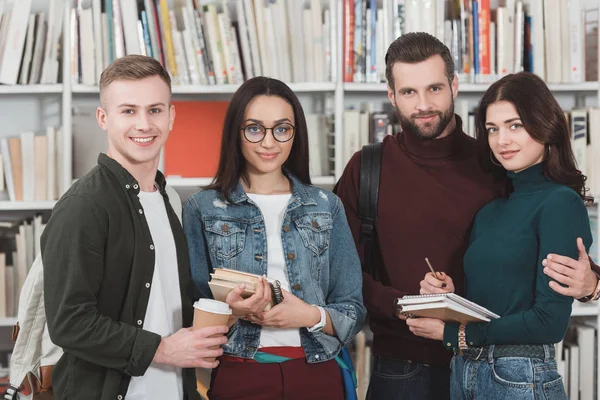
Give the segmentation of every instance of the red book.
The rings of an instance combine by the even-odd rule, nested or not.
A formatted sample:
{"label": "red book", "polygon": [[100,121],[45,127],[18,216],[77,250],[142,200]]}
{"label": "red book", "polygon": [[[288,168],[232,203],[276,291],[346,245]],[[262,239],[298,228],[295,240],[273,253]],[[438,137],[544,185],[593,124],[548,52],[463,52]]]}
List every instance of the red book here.
{"label": "red book", "polygon": [[164,148],[164,160],[165,164],[164,171],[165,176],[176,176],[192,178],[205,177],[213,177],[217,170],[220,153],[223,124],[227,108],[229,103],[225,101],[174,101],[176,115],[173,128]]}

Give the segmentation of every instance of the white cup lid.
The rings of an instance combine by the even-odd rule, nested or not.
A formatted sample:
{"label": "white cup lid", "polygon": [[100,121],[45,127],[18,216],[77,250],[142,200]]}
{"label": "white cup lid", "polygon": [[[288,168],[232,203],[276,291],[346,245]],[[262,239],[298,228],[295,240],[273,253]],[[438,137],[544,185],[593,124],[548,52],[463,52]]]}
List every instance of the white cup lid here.
{"label": "white cup lid", "polygon": [[230,315],[232,314],[232,310],[227,303],[215,300],[202,298],[194,303],[194,307],[200,310],[217,314],[221,314]]}

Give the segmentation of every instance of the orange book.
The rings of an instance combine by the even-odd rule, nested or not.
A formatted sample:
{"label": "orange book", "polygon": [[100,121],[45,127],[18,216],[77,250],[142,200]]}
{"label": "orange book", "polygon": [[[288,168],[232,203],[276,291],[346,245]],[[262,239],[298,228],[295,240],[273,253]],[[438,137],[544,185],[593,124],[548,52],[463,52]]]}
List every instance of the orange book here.
{"label": "orange book", "polygon": [[355,17],[354,2],[351,0],[345,0],[343,5],[344,9],[344,42],[343,46],[344,58],[344,73],[343,78],[344,82],[353,82],[354,70],[354,41]]}
{"label": "orange book", "polygon": [[478,0],[479,33],[479,55],[480,75],[490,75],[491,73],[490,35],[490,24],[491,20],[490,9],[490,0]]}
{"label": "orange book", "polygon": [[190,178],[213,177],[217,170],[220,152],[223,124],[227,108],[229,103],[225,101],[174,101],[176,115],[173,128],[164,148],[164,170],[165,176],[177,176]]}

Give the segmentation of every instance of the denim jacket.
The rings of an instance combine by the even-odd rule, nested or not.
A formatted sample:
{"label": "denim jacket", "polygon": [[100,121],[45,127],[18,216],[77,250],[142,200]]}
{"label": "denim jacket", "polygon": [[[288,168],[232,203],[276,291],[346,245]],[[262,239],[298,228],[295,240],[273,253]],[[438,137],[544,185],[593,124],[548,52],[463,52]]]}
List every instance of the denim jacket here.
{"label": "denim jacket", "polygon": [[[340,352],[341,348],[352,340],[362,327],[366,312],[362,300],[362,276],[360,263],[341,201],[331,192],[301,183],[297,178],[288,173],[292,182],[293,192],[284,215],[281,236],[290,287],[293,294],[309,304],[321,306],[329,313],[336,335],[331,336],[323,332],[309,333],[305,327],[300,329],[301,343],[309,363],[323,362],[334,358]],[[208,282],[212,268],[221,267],[239,270],[261,275],[267,275],[267,241],[264,219],[258,206],[248,198],[242,187],[239,183],[230,196],[232,203],[227,202],[223,196],[214,190],[203,190],[189,198],[184,208],[183,223],[190,251],[191,273],[195,289],[195,298],[212,297]],[[253,358],[259,346],[261,326],[239,319],[229,332],[229,342],[223,347],[226,354],[246,358]]]}

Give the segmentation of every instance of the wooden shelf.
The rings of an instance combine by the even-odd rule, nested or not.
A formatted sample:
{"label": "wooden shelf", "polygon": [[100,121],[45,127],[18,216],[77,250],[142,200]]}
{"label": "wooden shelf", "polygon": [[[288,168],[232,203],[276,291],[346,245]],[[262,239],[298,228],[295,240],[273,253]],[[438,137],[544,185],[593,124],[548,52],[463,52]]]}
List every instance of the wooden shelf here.
{"label": "wooden shelf", "polygon": [[0,201],[0,211],[9,211],[32,210],[51,210],[57,202],[55,201]]}
{"label": "wooden shelf", "polygon": [[[238,89],[240,85],[173,85],[172,90],[173,94],[232,94]],[[289,84],[290,88],[295,92],[302,93],[334,92],[335,88],[335,83],[329,82],[320,82],[316,83],[295,83]],[[72,90],[74,94],[94,94],[98,93],[98,87],[95,86],[78,85],[73,86]]]}
{"label": "wooden shelf", "polygon": [[0,95],[7,94],[61,94],[63,90],[63,84],[47,85],[37,84],[39,85],[0,85]]}
{"label": "wooden shelf", "polygon": [[[191,188],[205,186],[212,182],[213,178],[209,177],[199,178],[191,178],[171,177],[167,177],[167,184],[174,188]],[[313,185],[335,185],[335,178],[332,176],[323,176],[321,177],[315,177],[311,178]]]}
{"label": "wooden shelf", "polygon": [[[600,88],[599,82],[593,81],[595,82],[572,83],[558,84],[549,84],[548,86],[552,92],[577,92],[598,91]],[[387,83],[357,83],[349,82],[344,84],[344,91],[349,92],[387,92]],[[490,84],[481,84],[459,83],[459,93],[483,93],[489,88]]]}

